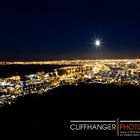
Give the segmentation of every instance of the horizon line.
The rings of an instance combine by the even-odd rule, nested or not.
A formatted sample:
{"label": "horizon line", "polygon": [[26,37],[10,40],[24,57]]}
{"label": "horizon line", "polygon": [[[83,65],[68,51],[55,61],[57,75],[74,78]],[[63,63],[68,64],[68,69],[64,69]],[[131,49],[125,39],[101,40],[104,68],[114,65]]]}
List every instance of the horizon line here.
{"label": "horizon line", "polygon": [[54,59],[50,60],[0,60],[0,62],[41,62],[54,61],[70,61],[83,60],[139,60],[140,58],[140,57],[138,58],[106,58],[100,59],[102,58],[98,59],[56,59],[52,60]]}

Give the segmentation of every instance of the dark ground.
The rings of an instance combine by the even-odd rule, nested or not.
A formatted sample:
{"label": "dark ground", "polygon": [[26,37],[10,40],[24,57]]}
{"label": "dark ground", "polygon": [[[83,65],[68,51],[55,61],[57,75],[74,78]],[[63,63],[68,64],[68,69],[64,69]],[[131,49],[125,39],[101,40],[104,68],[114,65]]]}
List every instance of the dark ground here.
{"label": "dark ground", "polygon": [[[19,131],[25,134],[28,132],[33,132],[33,136],[39,133],[44,134],[47,138],[48,134],[53,136],[58,134],[67,136],[74,135],[86,135],[85,133],[72,133],[69,129],[70,120],[107,120],[111,119],[115,120],[118,116],[121,119],[140,119],[139,101],[140,97],[139,93],[140,89],[139,87],[127,86],[121,87],[110,85],[104,85],[96,84],[90,85],[82,84],[79,86],[65,86],[54,89],[46,95],[38,96],[40,95],[27,95],[23,98],[19,98],[16,103],[9,107],[5,107],[0,110],[0,117],[1,123],[0,127],[1,131],[13,131],[15,132]],[[92,135],[91,133],[87,135]]]}

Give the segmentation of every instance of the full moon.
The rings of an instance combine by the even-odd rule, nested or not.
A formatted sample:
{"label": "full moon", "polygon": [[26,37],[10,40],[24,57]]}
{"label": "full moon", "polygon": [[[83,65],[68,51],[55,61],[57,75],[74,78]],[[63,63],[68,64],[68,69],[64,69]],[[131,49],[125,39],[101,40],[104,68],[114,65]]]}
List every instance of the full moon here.
{"label": "full moon", "polygon": [[92,44],[94,48],[99,49],[102,47],[102,39],[98,38],[100,37],[96,38],[95,36],[95,40],[94,38]]}
{"label": "full moon", "polygon": [[95,44],[96,46],[100,46],[101,43],[100,40],[95,40]]}

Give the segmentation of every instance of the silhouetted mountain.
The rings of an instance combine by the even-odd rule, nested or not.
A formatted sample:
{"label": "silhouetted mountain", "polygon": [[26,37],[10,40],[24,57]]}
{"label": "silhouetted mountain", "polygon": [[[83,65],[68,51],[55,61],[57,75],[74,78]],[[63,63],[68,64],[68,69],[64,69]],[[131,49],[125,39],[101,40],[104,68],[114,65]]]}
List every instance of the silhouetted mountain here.
{"label": "silhouetted mountain", "polygon": [[55,134],[65,135],[69,136],[71,134],[69,128],[69,124],[70,120],[96,120],[115,119],[118,117],[122,119],[140,119],[139,104],[139,87],[127,86],[120,87],[118,86],[110,85],[90,84],[92,85],[85,84],[81,84],[78,86],[64,86],[54,89],[48,93],[43,95],[34,94],[21,97],[15,103],[10,106],[6,106],[2,108],[0,113],[1,115],[1,126],[2,130],[8,129],[11,130],[23,130],[37,132],[35,133],[41,132],[46,134],[46,136],[52,133]]}

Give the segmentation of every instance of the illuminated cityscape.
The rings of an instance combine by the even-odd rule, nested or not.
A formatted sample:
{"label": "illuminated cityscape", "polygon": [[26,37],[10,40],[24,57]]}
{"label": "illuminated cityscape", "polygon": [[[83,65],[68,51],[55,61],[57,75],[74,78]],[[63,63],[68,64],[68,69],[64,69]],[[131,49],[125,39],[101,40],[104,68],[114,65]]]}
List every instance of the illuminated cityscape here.
{"label": "illuminated cityscape", "polygon": [[140,59],[118,59],[112,60],[114,59],[108,60],[110,59],[106,60],[65,60],[57,61],[35,62],[1,62],[1,65],[25,65],[32,64],[37,65],[35,64],[45,65],[49,64],[54,65],[66,65],[62,67],[55,69],[54,70],[49,72],[39,71],[35,73],[28,75],[26,75],[23,77],[19,75],[14,75],[10,77],[4,78],[0,78],[0,105],[2,106],[6,104],[10,104],[14,102],[19,96],[23,96],[27,94],[35,94],[33,93],[42,94],[47,93],[47,91],[51,90],[59,86],[66,85],[77,85],[82,82],[83,83],[90,84],[94,83],[107,84],[112,84],[120,86],[127,85],[140,86]]}

